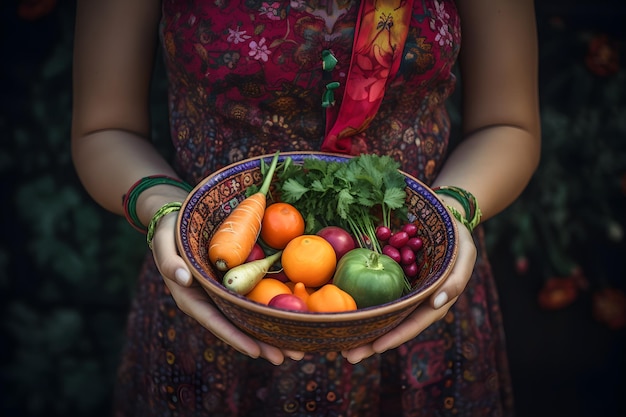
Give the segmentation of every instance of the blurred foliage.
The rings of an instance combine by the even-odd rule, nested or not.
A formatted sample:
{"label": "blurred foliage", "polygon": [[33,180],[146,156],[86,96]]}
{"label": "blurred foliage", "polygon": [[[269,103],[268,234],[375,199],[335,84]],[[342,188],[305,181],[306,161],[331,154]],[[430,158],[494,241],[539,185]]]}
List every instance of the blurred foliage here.
{"label": "blurred foliage", "polygon": [[[145,252],[145,237],[128,227],[124,219],[103,211],[85,192],[75,174],[70,155],[71,91],[71,67],[74,8],[73,2],[64,2],[44,16],[26,19],[16,15],[13,1],[2,5],[2,50],[6,52],[1,70],[3,94],[1,103],[0,126],[4,138],[0,155],[0,184],[5,199],[2,210],[3,239],[0,245],[0,291],[2,364],[0,416],[93,416],[107,414],[129,303],[140,264]],[[155,83],[155,94],[161,94],[154,112],[163,115],[166,107],[163,76],[159,76],[160,83]],[[155,117],[155,142],[168,136],[167,118]]]}
{"label": "blurred foliage", "polygon": [[[520,198],[502,214],[487,223],[490,249],[508,247],[507,257],[521,275],[526,275],[538,289],[538,303],[545,309],[559,309],[568,306],[584,293],[588,295],[608,289],[620,293],[611,300],[622,300],[626,273],[624,230],[626,226],[626,96],[623,89],[626,84],[626,69],[619,60],[624,51],[623,25],[626,14],[603,14],[603,18],[596,21],[589,14],[589,7],[570,10],[566,18],[557,11],[545,14],[541,31],[540,81],[543,146],[540,166]],[[596,317],[603,322],[626,322],[626,307],[620,303],[612,306],[616,317]],[[594,303],[610,301],[596,297]]]}
{"label": "blurred foliage", "polygon": [[[0,71],[3,93],[0,102],[0,131],[4,132],[0,157],[0,189],[5,200],[0,215],[3,238],[0,244],[0,350],[2,361],[0,414],[4,416],[106,416],[123,336],[124,323],[138,268],[145,251],[145,238],[129,227],[123,219],[101,210],[82,189],[71,164],[69,145],[71,108],[71,63],[74,2],[70,1],[43,1],[45,7],[16,13],[18,1],[0,2],[0,46],[4,56]],[[540,286],[548,277],[569,275],[576,266],[582,267],[591,286],[624,285],[624,242],[626,135],[626,74],[619,62],[619,53],[623,51],[623,34],[619,32],[624,15],[600,8],[576,8],[569,3],[550,9],[551,2],[543,2],[539,6],[542,74],[543,159],[539,170],[520,199],[504,213],[488,222],[490,251],[498,248],[505,253],[498,261],[514,263]],[[154,87],[154,141],[165,153],[168,146],[165,82],[161,66],[157,66]],[[602,16],[596,24],[588,26],[593,16]],[[453,118],[458,121],[458,111],[452,107]]]}

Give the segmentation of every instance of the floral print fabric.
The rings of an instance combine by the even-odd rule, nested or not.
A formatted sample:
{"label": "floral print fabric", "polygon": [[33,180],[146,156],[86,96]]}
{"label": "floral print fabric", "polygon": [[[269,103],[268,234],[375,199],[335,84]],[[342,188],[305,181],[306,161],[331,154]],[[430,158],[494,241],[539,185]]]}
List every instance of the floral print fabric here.
{"label": "floral print fabric", "polygon": [[[470,285],[446,317],[403,346],[351,366],[336,352],[306,355],[302,361],[287,360],[277,367],[262,359],[254,360],[234,351],[177,308],[148,253],[141,273],[128,324],[128,340],[120,365],[115,404],[115,416],[239,416],[243,417],[266,416],[500,416],[511,414],[511,393],[498,299],[489,264],[485,258],[480,226],[476,231],[479,257]],[[170,85],[170,123],[177,171],[192,184],[220,167],[251,156],[289,150],[319,150],[324,136],[326,111],[320,104],[327,84],[333,81],[341,83],[336,95],[340,98],[348,70],[359,3],[355,0],[297,0],[285,1],[237,0],[196,1],[164,0],[161,36]],[[453,1],[414,0],[410,26],[398,73],[387,88],[380,109],[366,130],[359,133],[357,147],[396,158],[407,171],[428,184],[435,178],[447,148],[450,125],[444,101],[452,93],[455,81],[451,72],[460,46],[460,24]],[[332,72],[321,70],[322,51],[330,50],[339,60]]]}
{"label": "floral print fabric", "polygon": [[[351,57],[354,31],[359,4],[349,0],[330,0],[265,2],[256,0],[204,2],[165,0],[162,36],[170,84],[170,115],[178,170],[193,184],[217,168],[247,157],[279,150],[320,150],[325,128],[325,109],[321,107],[322,96],[329,81],[340,82],[336,97],[342,97]],[[446,149],[450,123],[443,103],[453,90],[455,81],[451,71],[457,56],[460,42],[460,28],[453,2],[414,1],[411,24],[398,73],[388,89],[377,115],[362,137],[369,144],[368,151],[393,155],[410,172],[426,182],[433,181]],[[322,71],[321,58],[323,50],[331,50],[339,62],[331,72]]]}
{"label": "floral print fabric", "polygon": [[395,77],[400,64],[410,22],[413,0],[362,0],[354,36],[354,43],[349,71],[345,80],[344,95],[337,107],[328,109],[326,122],[327,130],[321,146],[322,151],[357,154],[367,152],[367,142],[362,139],[353,140],[355,135],[359,135],[367,129],[379,108],[388,87]]}

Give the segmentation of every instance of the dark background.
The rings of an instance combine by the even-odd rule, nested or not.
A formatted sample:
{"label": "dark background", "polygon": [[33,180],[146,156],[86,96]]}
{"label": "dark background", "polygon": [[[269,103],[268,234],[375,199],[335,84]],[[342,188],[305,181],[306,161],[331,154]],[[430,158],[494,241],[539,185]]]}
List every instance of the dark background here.
{"label": "dark background", "polygon": [[[626,392],[624,353],[626,346],[626,253],[623,234],[626,223],[626,70],[624,66],[626,7],[621,1],[546,1],[536,2],[540,38],[542,119],[544,139],[542,164],[525,192],[512,207],[487,223],[489,249],[500,288],[518,415],[522,417],[565,416],[571,417],[626,416],[626,407],[621,399]],[[0,190],[2,197],[0,223],[0,416],[106,416],[129,300],[146,241],[122,220],[100,209],[83,191],[71,165],[69,144],[73,0],[0,1]],[[165,150],[168,146],[165,86],[161,66],[157,66],[154,85],[154,141]],[[459,121],[455,100],[450,107],[454,120]]]}

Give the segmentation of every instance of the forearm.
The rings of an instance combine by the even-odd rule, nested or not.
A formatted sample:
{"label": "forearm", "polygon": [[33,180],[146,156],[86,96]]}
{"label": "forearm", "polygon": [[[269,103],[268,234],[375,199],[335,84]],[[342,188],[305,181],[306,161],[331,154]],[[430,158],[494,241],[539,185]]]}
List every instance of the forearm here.
{"label": "forearm", "polygon": [[[136,181],[150,175],[161,174],[178,177],[172,168],[147,139],[137,134],[120,130],[103,130],[72,138],[72,154],[77,173],[85,188],[96,202],[106,209],[117,214],[123,214],[123,196]],[[155,211],[165,203],[173,201],[183,201],[186,195],[185,191],[176,187],[168,185],[160,185],[151,188],[141,193],[136,205],[139,218],[146,226]]]}
{"label": "forearm", "polygon": [[[451,154],[442,170],[434,182],[432,186],[454,185],[465,189],[474,195],[483,214],[483,221],[497,214],[513,202],[520,194],[526,186],[537,167],[540,157],[540,141],[538,132],[533,132],[518,127],[508,126],[494,126],[475,132],[460,143]],[[462,209],[457,203],[449,198],[444,198],[447,204],[453,204],[457,209]]]}
{"label": "forearm", "polygon": [[[72,155],[76,170],[85,188],[98,204],[110,211],[119,214],[124,212],[122,197],[136,181],[145,176],[155,174],[175,175],[173,170],[148,140],[150,131],[149,95],[160,14],[160,2],[156,0],[82,0],[77,2],[73,70],[72,149]],[[137,215],[145,226],[161,202],[150,197],[162,194],[159,200],[184,196],[184,192],[171,186],[159,186],[144,191],[137,202]]]}
{"label": "forearm", "polygon": [[[507,207],[521,194],[539,164],[541,140],[538,89],[538,63],[534,5],[531,0],[473,0],[457,2],[462,18],[463,45],[460,54],[462,98],[462,129],[464,138],[449,157],[433,186],[454,185],[465,189],[474,195],[483,214],[482,220],[492,217]],[[445,196],[445,201],[459,209],[459,204]]]}

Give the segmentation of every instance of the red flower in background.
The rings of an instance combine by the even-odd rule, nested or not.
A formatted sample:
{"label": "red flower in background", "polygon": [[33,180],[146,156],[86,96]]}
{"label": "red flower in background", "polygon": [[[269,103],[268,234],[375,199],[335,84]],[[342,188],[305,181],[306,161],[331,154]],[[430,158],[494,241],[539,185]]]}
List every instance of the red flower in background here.
{"label": "red flower in background", "polygon": [[528,272],[529,266],[529,261],[527,257],[523,256],[520,256],[516,258],[515,263],[515,269],[518,275],[524,275]]}
{"label": "red flower in background", "polygon": [[598,76],[609,76],[615,74],[619,69],[619,52],[617,43],[606,35],[602,34],[594,37],[589,42],[587,54],[585,58],[585,62],[589,71]]}
{"label": "red flower in background", "polygon": [[17,11],[18,16],[23,19],[27,20],[32,21],[39,19],[47,15],[56,7],[57,1],[55,0],[19,0]]}
{"label": "red flower in background", "polygon": [[626,295],[618,289],[614,288],[604,288],[594,293],[592,301],[592,309],[593,317],[599,322],[603,323],[613,330],[617,330],[626,327]]}
{"label": "red flower in background", "polygon": [[548,279],[538,294],[538,302],[541,308],[548,310],[556,310],[564,308],[568,306],[574,302],[578,295],[579,288],[576,279],[572,277],[565,277],[563,278],[553,277]]}
{"label": "red flower in background", "polygon": [[539,304],[543,309],[550,310],[555,310],[564,308],[573,303],[578,296],[579,292],[589,289],[589,283],[587,278],[584,273],[583,269],[579,265],[574,265],[570,271],[570,275],[566,277],[552,277],[548,279],[540,291],[538,297]]}

